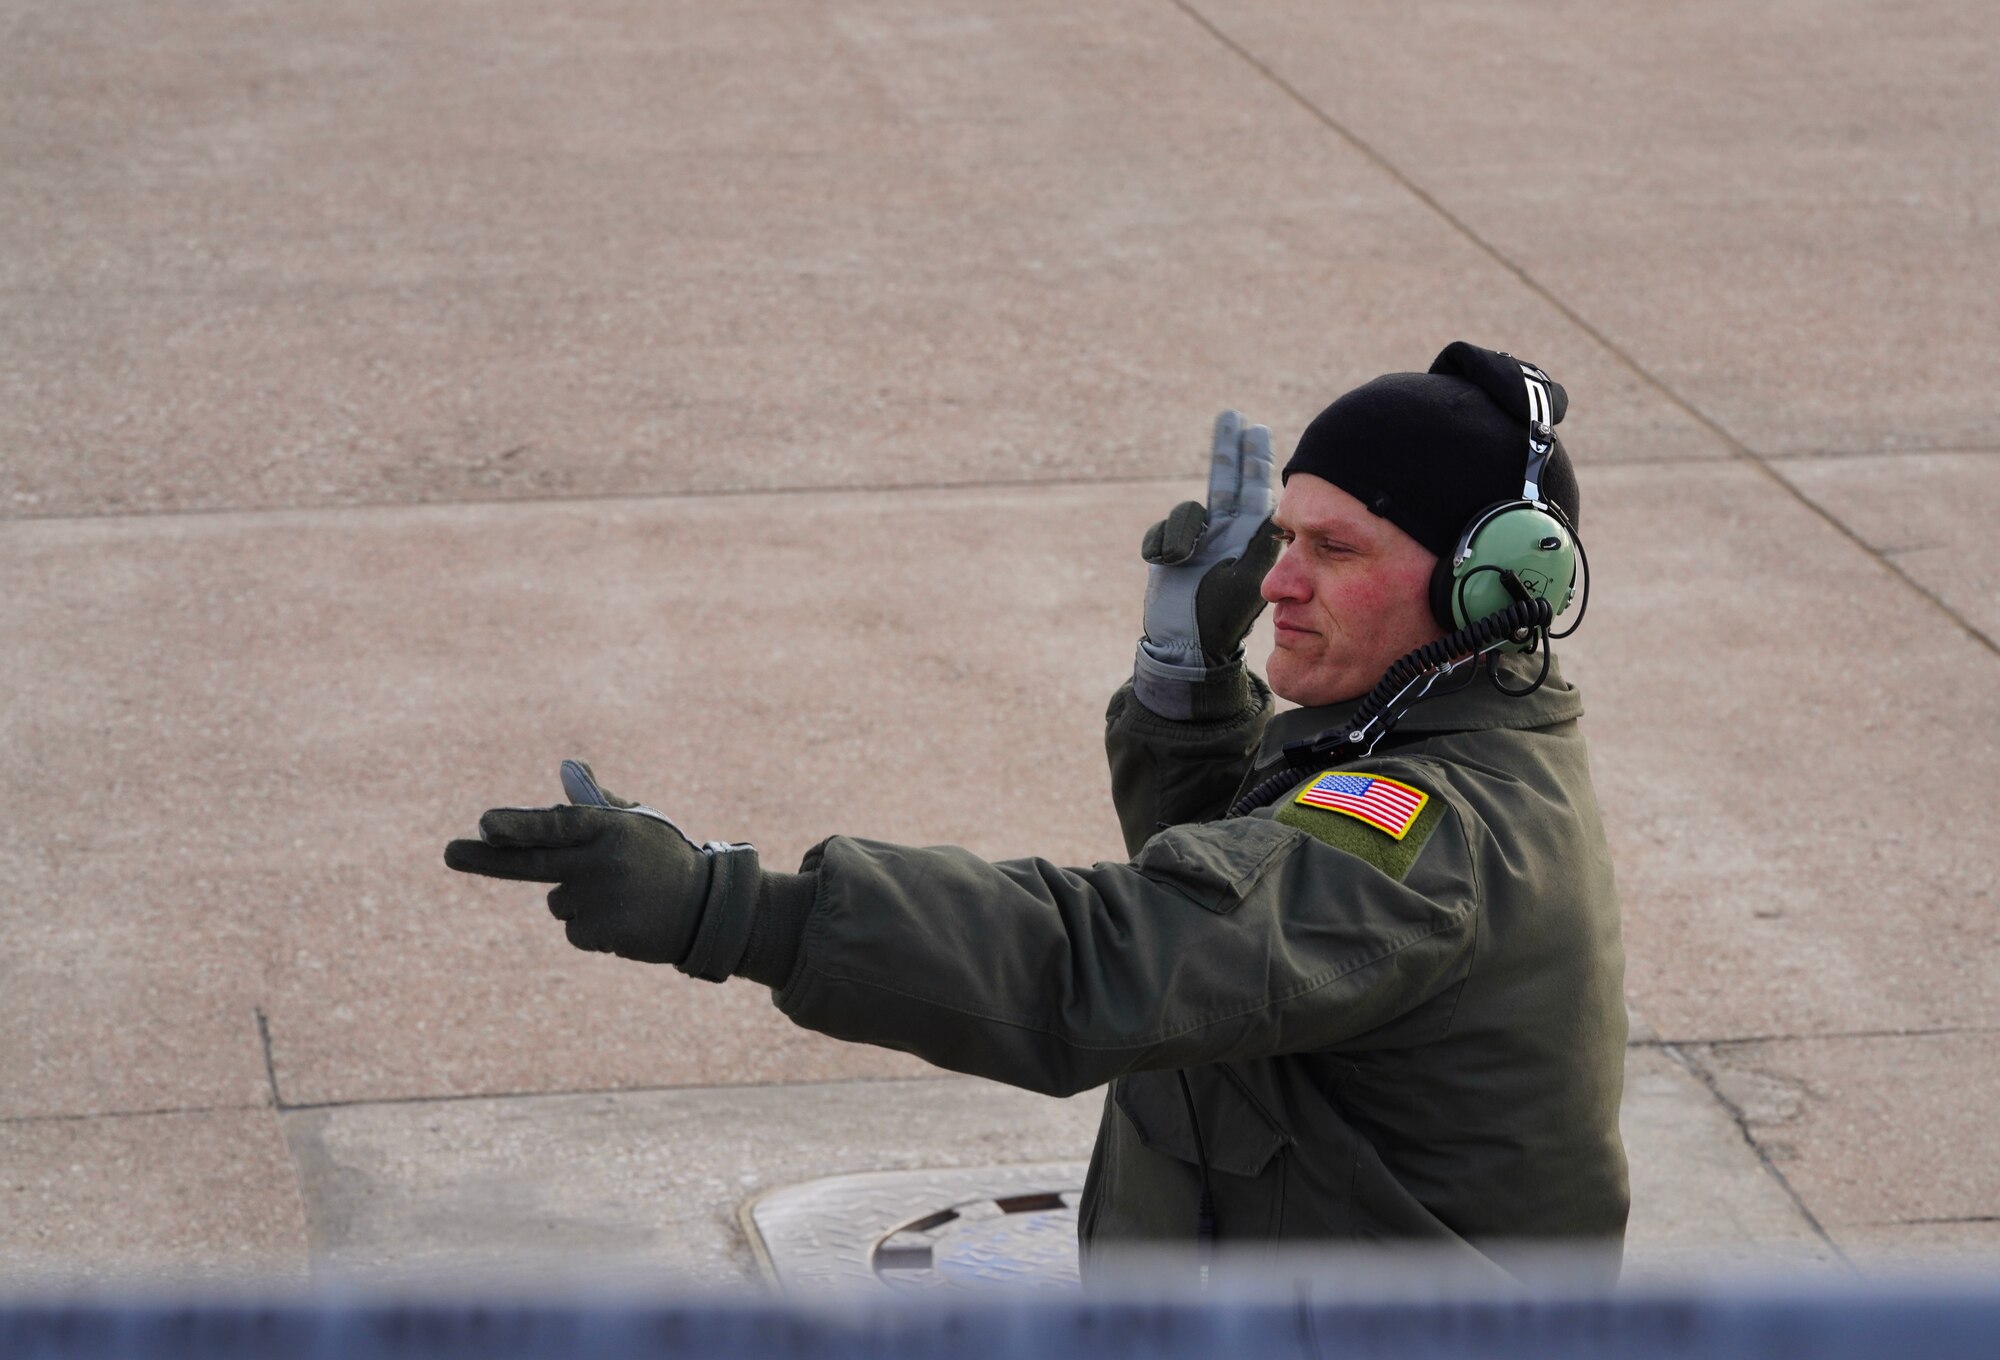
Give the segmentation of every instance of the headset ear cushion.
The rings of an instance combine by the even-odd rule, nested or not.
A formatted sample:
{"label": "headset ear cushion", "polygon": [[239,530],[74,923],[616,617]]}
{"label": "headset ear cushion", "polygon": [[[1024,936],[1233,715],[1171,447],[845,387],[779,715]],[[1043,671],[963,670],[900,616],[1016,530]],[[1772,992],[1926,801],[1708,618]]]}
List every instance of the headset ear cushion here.
{"label": "headset ear cushion", "polygon": [[1451,553],[1439,558],[1430,577],[1428,592],[1429,605],[1434,618],[1447,632],[1463,627],[1465,620],[1454,618],[1453,597],[1456,579],[1452,570],[1452,558],[1456,553]]}

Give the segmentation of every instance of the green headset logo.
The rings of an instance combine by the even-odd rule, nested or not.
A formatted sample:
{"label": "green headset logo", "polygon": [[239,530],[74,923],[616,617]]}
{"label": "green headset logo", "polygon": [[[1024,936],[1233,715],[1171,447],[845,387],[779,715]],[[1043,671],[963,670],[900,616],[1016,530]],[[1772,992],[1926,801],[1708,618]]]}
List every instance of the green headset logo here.
{"label": "green headset logo", "polygon": [[1517,577],[1528,591],[1540,598],[1549,598],[1553,583],[1552,579],[1531,568],[1517,570]]}

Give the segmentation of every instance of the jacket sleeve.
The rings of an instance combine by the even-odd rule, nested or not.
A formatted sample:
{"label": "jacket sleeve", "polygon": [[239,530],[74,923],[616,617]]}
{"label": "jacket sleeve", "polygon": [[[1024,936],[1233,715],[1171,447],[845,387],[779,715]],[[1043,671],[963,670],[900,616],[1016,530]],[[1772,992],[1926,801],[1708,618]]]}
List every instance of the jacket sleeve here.
{"label": "jacket sleeve", "polygon": [[836,1037],[909,1051],[937,1065],[1052,1094],[1073,1094],[1130,1071],[1324,1049],[1378,1027],[1454,984],[1468,968],[1476,925],[1476,891],[1464,815],[1451,806],[1401,881],[1352,855],[1263,815],[1173,828],[1151,839],[1131,862],[1066,869],[1036,858],[990,863],[956,847],[913,848],[838,836],[822,844],[803,866],[817,879],[795,966],[774,999],[794,1022]]}
{"label": "jacket sleeve", "polygon": [[1209,708],[1228,715],[1212,722],[1171,721],[1146,710],[1128,682],[1113,696],[1106,714],[1106,751],[1110,768],[1113,798],[1128,852],[1136,855],[1144,843],[1165,827],[1221,818],[1252,763],[1272,708],[1271,692],[1255,674],[1240,664],[1213,684]]}

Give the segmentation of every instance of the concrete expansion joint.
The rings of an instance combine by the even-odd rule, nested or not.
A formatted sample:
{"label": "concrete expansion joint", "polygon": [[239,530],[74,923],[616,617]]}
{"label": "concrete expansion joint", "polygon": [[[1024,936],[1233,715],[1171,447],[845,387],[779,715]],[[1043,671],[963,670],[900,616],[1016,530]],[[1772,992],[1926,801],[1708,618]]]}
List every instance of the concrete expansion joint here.
{"label": "concrete expansion joint", "polygon": [[1520,264],[1446,206],[1435,194],[1421,186],[1410,174],[1336,118],[1199,11],[1187,0],[1168,1],[1264,78],[1390,178],[1472,246],[1521,282],[1525,287],[1597,344],[1606,354],[1724,445],[1732,455],[1762,464],[1762,460],[1720,422],[1671,387]]}
{"label": "concrete expansion joint", "polygon": [[482,1101],[555,1100],[579,1097],[678,1094],[696,1095],[706,1092],[741,1092],[771,1089],[872,1085],[902,1086],[966,1080],[957,1073],[939,1072],[933,1075],[884,1077],[840,1077],[814,1081],[768,1081],[532,1089],[364,1097],[285,1103],[278,1107],[283,1114],[433,1104],[452,1104]]}
{"label": "concrete expansion joint", "polygon": [[644,504],[757,497],[798,497],[832,495],[882,495],[907,493],[1001,491],[1042,487],[1151,485],[1174,486],[1194,480],[1188,473],[1137,473],[890,482],[811,483],[794,485],[694,488],[626,493],[583,493],[344,502],[331,504],[297,503],[245,506],[155,507],[93,511],[88,513],[0,514],[0,524],[77,524],[148,519],[253,518],[282,515],[342,515],[368,512],[606,504]]}
{"label": "concrete expansion joint", "polygon": [[0,1127],[178,1116],[185,1116],[258,1111],[270,1108],[268,1104],[222,1103],[178,1106],[169,1106],[61,1113],[10,1115],[0,1116]]}
{"label": "concrete expansion joint", "polygon": [[1673,1044],[1663,1044],[1662,1051],[1700,1081],[1731,1119],[1745,1143],[1754,1153],[1763,1169],[1781,1188],[1812,1231],[1840,1263],[1850,1271],[1859,1274],[1857,1267],[1832,1238],[1825,1227],[1753,1133],[1744,1110],[1725,1093],[1712,1073],[1690,1053]]}
{"label": "concrete expansion joint", "polygon": [[1769,1043],[1807,1043],[1870,1039],[1899,1039],[1945,1037],[2000,1033],[2000,1026],[1945,1026],[1932,1028],[1890,1028],[1810,1033],[1780,1033],[1745,1036],[1668,1038],[1634,1041],[1632,1047],[1645,1046],[1722,1049]]}
{"label": "concrete expansion joint", "polygon": [[1763,471],[1772,483],[1810,511],[1908,588],[1921,596],[1970,638],[1995,656],[2000,656],[2000,643],[1946,602],[1940,594],[1918,581],[1886,551],[1867,542],[1860,534],[1815,500],[1802,488],[1785,476],[1774,461],[1751,452],[1746,448],[1741,456]]}
{"label": "concrete expansion joint", "polygon": [[283,1162],[290,1172],[289,1189],[294,1202],[298,1222],[303,1229],[310,1219],[310,1197],[294,1140],[286,1134],[284,1115],[289,1111],[281,1092],[276,1071],[269,1018],[260,1004],[253,1008],[270,1099],[270,1106],[284,1150]]}
{"label": "concrete expansion joint", "polygon": [[1768,461],[1782,463],[1817,461],[1857,460],[1872,458],[1897,458],[1911,456],[1987,456],[2000,455],[2000,446],[1958,445],[1925,446],[1921,445],[1892,445],[1862,448],[1838,449],[1807,449],[1791,450],[1764,455]]}

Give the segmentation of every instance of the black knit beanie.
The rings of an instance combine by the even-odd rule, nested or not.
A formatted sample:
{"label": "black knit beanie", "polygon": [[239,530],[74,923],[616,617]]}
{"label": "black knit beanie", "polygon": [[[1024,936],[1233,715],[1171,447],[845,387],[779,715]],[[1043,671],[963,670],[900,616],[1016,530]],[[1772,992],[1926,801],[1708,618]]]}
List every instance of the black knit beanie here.
{"label": "black knit beanie", "polygon": [[[1427,373],[1386,374],[1338,398],[1309,425],[1282,473],[1285,480],[1299,471],[1320,477],[1342,489],[1440,557],[1452,552],[1464,527],[1484,507],[1521,496],[1528,451],[1528,397],[1518,361],[1504,354],[1458,341],[1444,348]],[[1544,497],[1558,505],[1574,527],[1579,519],[1578,487],[1567,453],[1558,439],[1540,482]],[[1561,422],[1567,407],[1566,391],[1551,381],[1554,422]]]}

